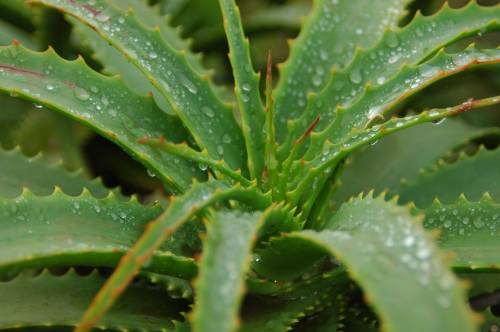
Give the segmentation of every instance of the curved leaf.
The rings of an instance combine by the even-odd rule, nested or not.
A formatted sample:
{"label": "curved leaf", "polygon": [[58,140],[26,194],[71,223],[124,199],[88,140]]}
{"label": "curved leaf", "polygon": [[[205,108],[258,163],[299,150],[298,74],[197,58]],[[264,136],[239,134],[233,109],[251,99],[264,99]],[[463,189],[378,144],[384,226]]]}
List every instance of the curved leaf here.
{"label": "curved leaf", "polygon": [[[94,57],[105,66],[105,71],[109,73],[121,75],[124,79],[124,83],[134,91],[142,95],[152,92],[159,107],[168,113],[175,114],[168,102],[143,74],[141,71],[128,61],[126,57],[100,37],[98,33],[91,28],[81,23],[72,17],[68,17],[78,33],[88,41],[95,52]],[[148,6],[143,1],[127,0],[110,0],[111,4],[122,10],[124,15],[131,7],[137,15],[138,20],[151,28],[158,27],[162,38],[179,51],[185,52],[187,60],[191,66],[201,74],[206,72],[201,63],[200,57],[194,54],[189,51],[189,44],[187,40],[183,40],[179,35],[177,29],[170,26],[167,18],[159,15],[156,10]]]}
{"label": "curved leaf", "polygon": [[46,0],[34,0],[33,2],[40,3],[60,10],[73,16],[93,29],[128,58],[130,62],[138,68],[164,96],[192,134],[199,145],[207,149],[212,158],[217,159],[223,158],[234,169],[240,168],[245,169],[246,152],[241,131],[234,118],[231,109],[225,105],[216,95],[208,79],[202,77],[189,65],[184,54],[173,47],[163,39],[158,29],[153,30],[141,23],[134,11],[130,9],[124,16],[122,11],[111,5],[109,0],[95,0],[92,4],[84,3],[80,1]]}
{"label": "curved leaf", "polygon": [[342,184],[335,196],[335,201],[341,203],[353,196],[374,189],[376,194],[388,189],[394,193],[398,192],[402,181],[412,181],[418,174],[419,169],[431,166],[456,146],[466,140],[475,136],[480,130],[469,125],[460,119],[448,119],[439,125],[431,124],[425,124],[412,128],[407,129],[384,138],[375,144],[354,155],[347,164],[340,180]]}
{"label": "curved leaf", "polygon": [[[0,307],[0,329],[52,327],[55,331],[58,327],[75,327],[80,316],[90,302],[94,294],[106,280],[95,271],[86,276],[78,275],[75,271],[71,270],[62,276],[55,276],[46,271],[35,277],[21,276],[7,282],[0,282],[0,293],[5,304]],[[122,299],[101,324],[98,330],[105,330],[109,329],[121,331],[137,330],[160,331],[174,331],[173,321],[182,319],[178,311],[179,307],[186,306],[182,301],[170,299],[164,293],[145,284],[134,284],[124,295]]]}
{"label": "curved leaf", "polygon": [[[0,270],[5,273],[12,273],[22,268],[76,265],[96,267],[114,267],[129,249],[144,230],[148,222],[158,216],[161,212],[160,206],[146,207],[133,200],[126,202],[117,201],[113,195],[100,199],[95,198],[86,191],[78,197],[69,197],[57,190],[51,196],[38,197],[27,191],[17,198],[11,199],[0,199],[0,222],[2,230],[0,237]],[[195,275],[197,269],[192,259],[175,255],[169,250],[174,250],[176,254],[183,255],[176,248],[176,242],[166,242],[155,255],[145,270],[189,278]]]}
{"label": "curved leaf", "polygon": [[[185,138],[185,130],[175,117],[169,116],[158,109],[151,98],[137,96],[128,90],[118,78],[108,78],[89,69],[81,58],[75,61],[67,61],[58,57],[52,49],[42,53],[33,52],[17,45],[0,48],[0,89],[20,96],[55,109],[93,128],[105,137],[123,147],[130,155],[155,171],[168,185],[178,190],[185,190],[191,183],[192,176],[199,176],[200,170],[188,162],[140,144],[136,140],[146,135],[158,137],[164,135],[174,141]],[[78,82],[74,81],[74,74],[78,72]]]}
{"label": "curved leaf", "polygon": [[[500,149],[488,150],[481,148],[474,156],[467,156],[464,152],[457,161],[451,164],[441,161],[434,167],[429,170],[423,171],[419,175],[414,181],[403,184],[400,193],[400,202],[407,202],[411,201],[420,207],[428,206],[434,198],[438,197],[443,203],[449,203],[455,200],[461,193],[465,193],[468,199],[475,200],[479,200],[485,192],[489,192],[496,201],[500,200],[500,180],[500,170],[498,166],[500,162]],[[478,176],[478,170],[480,170],[480,176]]]}
{"label": "curved leaf", "polygon": [[[0,149],[0,197],[16,197],[21,194],[23,188],[27,188],[36,195],[51,195],[54,191],[55,187],[60,187],[67,194],[73,196],[80,195],[84,189],[88,190],[96,197],[101,198],[105,197],[110,193],[110,189],[106,188],[98,179],[91,180],[86,178],[81,171],[73,172],[68,171],[59,163],[55,164],[49,162],[40,154],[34,157],[29,158],[22,153],[19,148],[8,151]],[[115,190],[115,194],[119,197],[119,193]]]}
{"label": "curved leaf", "polygon": [[251,203],[253,207],[263,209],[271,204],[269,197],[262,194],[254,188],[243,188],[239,186],[230,187],[223,183],[211,180],[201,184],[196,184],[185,194],[174,199],[164,213],[148,225],[147,229],[129,252],[122,259],[118,267],[105,285],[98,294],[82,319],[78,331],[88,331],[107,310],[120,295],[140,269],[152,256],[155,250],[180,226],[205,208],[221,200],[234,199]]}
{"label": "curved leaf", "polygon": [[[302,239],[307,243],[312,243],[346,263],[351,275],[364,289],[365,295],[380,315],[385,331],[475,331],[472,316],[465,303],[465,295],[455,279],[444,263],[433,244],[418,223],[419,219],[411,216],[410,210],[385,201],[383,197],[378,198],[366,197],[356,199],[343,205],[327,224],[327,230],[320,232],[306,231],[290,234],[292,238]],[[412,310],[407,310],[405,303],[414,303]]]}
{"label": "curved leaf", "polygon": [[207,226],[208,235],[200,265],[199,277],[196,283],[197,297],[191,319],[193,331],[216,332],[235,331],[238,324],[237,317],[244,292],[245,275],[250,266],[250,255],[253,244],[257,237],[258,230],[264,222],[265,215],[258,213],[248,213],[223,211],[216,213],[210,217]]}
{"label": "curved leaf", "polygon": [[244,332],[252,332],[256,331],[269,332],[278,332],[290,330],[292,325],[308,314],[312,314],[320,311],[326,307],[332,306],[341,307],[345,301],[343,295],[352,289],[352,285],[346,277],[344,271],[340,270],[335,272],[324,274],[310,279],[303,282],[298,282],[296,287],[289,289],[285,293],[278,296],[264,297],[255,297],[247,300],[247,305],[242,313],[242,325],[239,331]]}
{"label": "curved leaf", "polygon": [[[432,16],[417,15],[412,22],[403,28],[386,32],[382,40],[372,48],[359,51],[348,67],[334,73],[328,85],[318,95],[313,95],[303,116],[292,122],[289,136],[280,151],[282,156],[287,154],[293,141],[303,133],[305,129],[317,116],[321,111],[321,120],[316,129],[323,130],[335,120],[340,126],[340,121],[335,119],[337,105],[341,105],[345,108],[360,97],[363,92],[375,85],[384,86],[385,82],[390,79],[400,71],[403,65],[415,66],[427,59],[446,46],[465,37],[490,30],[498,30],[500,26],[498,19],[500,12],[500,6],[482,7],[472,2],[465,7],[458,9],[452,9],[445,5],[440,12]],[[343,133],[350,131],[354,125],[344,120],[342,124]],[[371,121],[370,117],[354,119],[360,121],[356,125],[363,126]],[[379,103],[370,107],[382,106]],[[350,115],[351,111],[343,113]],[[427,74],[433,73],[430,69]],[[337,133],[331,133],[337,137]]]}
{"label": "curved leaf", "polygon": [[489,195],[484,195],[479,201],[475,202],[468,201],[463,195],[455,202],[451,204],[443,204],[436,200],[428,207],[422,210],[425,214],[424,226],[428,229],[435,229],[439,230],[440,234],[438,243],[441,248],[453,252],[453,262],[452,266],[455,268],[469,268],[473,269],[482,268],[495,268],[500,267],[500,204],[493,201]]}
{"label": "curved leaf", "polygon": [[333,67],[343,67],[349,62],[354,53],[356,47],[368,47],[375,43],[382,35],[386,28],[396,26],[397,22],[403,15],[403,8],[411,1],[405,0],[382,0],[369,2],[354,0],[316,0],[312,11],[298,38],[292,46],[290,57],[284,66],[281,75],[280,81],[276,90],[276,119],[277,139],[282,142],[286,133],[286,121],[297,117],[302,114],[306,107],[308,93],[312,91],[317,92],[321,90],[328,81],[330,72]]}
{"label": "curved leaf", "polygon": [[[298,202],[302,194],[305,198],[306,206],[309,208],[319,192],[317,184],[325,178],[324,174],[330,174],[331,170],[337,167],[338,163],[349,154],[361,147],[376,141],[385,136],[423,123],[434,121],[439,121],[444,118],[459,114],[478,108],[494,105],[500,103],[500,97],[492,97],[479,100],[470,100],[460,105],[443,109],[436,109],[423,112],[417,115],[413,115],[398,119],[392,119],[380,125],[376,125],[368,129],[358,131],[354,131],[343,141],[338,144],[332,144],[328,142],[318,158],[309,163],[304,167],[305,162],[295,162],[295,169],[302,172],[307,169],[308,173],[300,181],[295,190],[288,193],[287,194],[293,202]],[[311,182],[314,186],[310,189]],[[311,190],[314,194],[310,194]]]}
{"label": "curved leaf", "polygon": [[260,179],[264,165],[264,137],[262,129],[264,125],[264,109],[259,90],[259,76],[254,72],[252,62],[250,55],[249,42],[245,38],[239,12],[234,0],[220,0],[219,2],[222,12],[224,21],[224,25],[230,49],[229,57],[233,70],[233,74],[235,82],[235,93],[238,100],[242,123],[242,128],[248,154],[248,163],[251,177]]}

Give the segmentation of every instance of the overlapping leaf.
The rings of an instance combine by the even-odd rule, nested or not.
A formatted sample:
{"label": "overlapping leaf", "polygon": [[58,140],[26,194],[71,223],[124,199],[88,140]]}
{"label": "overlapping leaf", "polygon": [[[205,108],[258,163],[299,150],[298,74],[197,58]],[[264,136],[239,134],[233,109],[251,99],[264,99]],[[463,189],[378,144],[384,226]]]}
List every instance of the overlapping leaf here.
{"label": "overlapping leaf", "polygon": [[498,167],[500,155],[500,149],[488,150],[481,148],[475,155],[471,156],[464,154],[455,162],[451,164],[441,161],[434,167],[429,170],[423,171],[415,180],[403,185],[400,192],[400,202],[406,202],[411,201],[420,207],[424,207],[430,204],[434,198],[438,198],[444,203],[452,203],[461,193],[465,193],[467,198],[474,201],[479,200],[485,192],[489,192],[495,200],[500,200],[500,191],[498,177],[500,176]]}
{"label": "overlapping leaf", "polygon": [[224,19],[224,25],[230,49],[229,57],[233,70],[233,74],[235,81],[235,93],[238,100],[242,121],[242,128],[248,154],[248,161],[250,173],[253,178],[260,179],[264,166],[264,135],[262,129],[264,125],[264,109],[259,90],[259,76],[254,72],[252,62],[250,55],[249,42],[245,38],[239,12],[234,0],[219,0]]}
{"label": "overlapping leaf", "polygon": [[436,200],[430,206],[423,209],[425,216],[424,226],[429,229],[438,229],[440,234],[439,237],[439,243],[440,247],[453,253],[453,267],[460,269],[495,268],[500,267],[500,205],[492,200],[489,195],[484,195],[479,201],[473,202],[469,201],[466,197],[462,196],[455,202],[450,204],[443,204]]}
{"label": "overlapping leaf", "polygon": [[[160,206],[146,207],[133,200],[126,202],[120,202],[112,195],[102,199],[95,198],[87,191],[77,197],[70,197],[58,190],[50,196],[40,197],[25,190],[22,195],[15,198],[0,200],[0,223],[3,230],[0,237],[0,270],[4,273],[10,274],[20,268],[75,265],[98,267],[114,267],[144,230],[148,222],[158,216],[161,212]],[[188,278],[192,277],[197,272],[193,259],[175,255],[171,250],[180,255],[184,253],[176,248],[180,246],[173,241],[164,244],[160,251],[156,252],[147,270]],[[181,236],[176,242],[183,241]]]}
{"label": "overlapping leaf", "polygon": [[[55,330],[76,326],[78,319],[90,302],[94,294],[106,280],[95,271],[85,277],[71,270],[61,276],[55,276],[46,271],[37,276],[20,276],[8,282],[0,282],[0,293],[6,303],[0,307],[0,329],[4,330],[24,328],[49,328]],[[135,284],[129,288],[120,302],[99,325],[99,330],[111,329],[117,331],[141,330],[156,331],[174,331],[174,321],[183,319],[179,314],[179,308],[185,307],[185,303],[179,300],[168,299],[165,292],[160,291],[145,284]]]}
{"label": "overlapping leaf", "polygon": [[[157,136],[165,135],[174,142],[185,138],[185,130],[177,119],[162,112],[156,107],[151,97],[139,97],[126,88],[118,78],[108,78],[93,71],[87,67],[82,59],[70,62],[59,58],[52,49],[42,53],[33,52],[17,45],[0,48],[0,90],[12,93],[55,109],[93,128],[101,134],[123,147],[130,155],[153,169],[157,175],[175,190],[185,190],[191,183],[191,178],[199,176],[200,170],[193,164],[140,144],[136,140],[146,135]],[[78,80],[73,76],[78,73]]]}
{"label": "overlapping leaf", "polygon": [[312,91],[316,92],[321,90],[330,79],[330,71],[334,66],[342,67],[348,63],[353,55],[356,47],[370,47],[382,36],[385,28],[394,28],[404,12],[404,8],[410,1],[402,0],[391,1],[384,0],[365,6],[364,1],[342,0],[319,0],[314,2],[314,8],[307,22],[303,27],[300,35],[293,45],[290,56],[282,71],[280,81],[276,91],[276,111],[277,137],[279,141],[283,141],[286,133],[286,121],[297,117],[302,114],[306,107],[308,94]]}
{"label": "overlapping leaf", "polygon": [[[92,180],[88,179],[80,172],[69,172],[60,164],[49,163],[42,155],[30,158],[24,156],[19,149],[14,149],[10,151],[0,150],[0,196],[5,197],[16,197],[21,194],[23,188],[27,188],[36,195],[50,195],[55,189],[55,187],[60,187],[66,194],[74,196],[81,194],[84,188],[90,191],[95,197],[104,198],[109,194],[110,190],[103,185],[98,179]],[[119,197],[119,193],[115,191],[115,194]]]}
{"label": "overlapping leaf", "polygon": [[248,203],[257,208],[263,209],[270,205],[270,198],[260,193],[254,188],[243,188],[239,186],[230,187],[223,183],[211,180],[205,183],[193,185],[190,191],[172,201],[166,211],[150,224],[144,233],[129,252],[123,257],[119,265],[109,280],[100,291],[82,319],[79,329],[85,331],[92,327],[96,322],[110,307],[143,265],[153,256],[154,252],[170,235],[187,221],[205,208],[222,200],[232,199]]}
{"label": "overlapping leaf", "polygon": [[178,51],[163,38],[158,30],[151,29],[143,24],[133,10],[128,11],[124,16],[122,11],[111,4],[109,0],[97,0],[91,4],[83,3],[79,1],[43,0],[35,1],[68,13],[95,30],[108,42],[126,56],[129,61],[137,67],[162,94],[190,131],[199,145],[207,150],[212,157],[217,160],[223,158],[234,169],[240,168],[245,170],[246,158],[245,148],[241,131],[234,118],[231,109],[224,104],[217,96],[207,78],[201,77],[189,64],[182,52]]}
{"label": "overlapping leaf", "polygon": [[[286,156],[294,139],[302,135],[309,124],[321,113],[321,121],[315,130],[322,130],[331,124],[337,114],[337,105],[347,106],[360,97],[367,87],[377,85],[381,87],[401,70],[405,64],[414,66],[429,58],[445,46],[455,41],[477,33],[482,33],[489,30],[499,29],[498,18],[500,6],[482,7],[473,2],[467,6],[460,9],[452,9],[446,6],[438,13],[432,16],[426,17],[419,15],[407,26],[399,30],[386,32],[382,40],[375,47],[358,52],[348,67],[334,73],[328,85],[318,94],[313,96],[304,115],[292,123],[290,133],[281,150],[282,158]],[[343,113],[354,118],[357,122],[335,120],[338,125],[342,124],[342,133],[333,133],[338,137],[352,129],[356,125],[365,125],[373,119],[369,117],[357,118],[350,111]],[[427,71],[428,75],[433,71]],[[382,105],[370,105],[373,107]]]}

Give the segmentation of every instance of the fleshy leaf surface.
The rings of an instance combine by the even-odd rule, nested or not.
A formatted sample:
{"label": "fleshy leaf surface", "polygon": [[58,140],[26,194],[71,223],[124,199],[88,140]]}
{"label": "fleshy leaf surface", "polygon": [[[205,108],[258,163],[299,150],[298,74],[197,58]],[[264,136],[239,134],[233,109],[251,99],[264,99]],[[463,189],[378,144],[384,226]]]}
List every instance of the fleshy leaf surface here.
{"label": "fleshy leaf surface", "polygon": [[[68,171],[59,163],[49,162],[42,154],[32,157],[26,157],[18,148],[9,151],[0,149],[0,197],[16,197],[21,194],[23,188],[27,188],[36,195],[49,195],[53,193],[56,187],[60,187],[67,195],[77,196],[81,194],[84,188],[90,191],[95,197],[104,198],[109,194],[110,190],[101,183],[99,179],[90,180],[80,171],[72,172]],[[115,191],[118,197],[121,195]]]}
{"label": "fleshy leaf surface", "polygon": [[124,16],[122,11],[111,4],[111,0],[95,0],[91,5],[78,0],[73,1],[53,0],[37,0],[33,1],[62,11],[73,16],[96,31],[108,42],[125,55],[130,62],[138,68],[163,95],[191,133],[200,146],[207,149],[212,158],[217,160],[222,158],[234,169],[246,169],[246,151],[241,130],[234,117],[231,108],[224,104],[216,94],[207,77],[201,77],[189,64],[184,54],[173,47],[161,35],[158,29],[151,29],[143,24],[133,10],[129,10]]}
{"label": "fleshy leaf surface", "polygon": [[[0,282],[0,293],[7,304],[0,306],[0,329],[29,328],[38,328],[49,327],[55,330],[62,327],[75,327],[80,316],[90,302],[94,294],[106,280],[95,271],[83,277],[71,269],[62,276],[55,276],[44,270],[39,276],[20,276],[8,282]],[[178,313],[178,308],[185,305],[182,301],[170,299],[162,292],[145,284],[135,284],[129,288],[123,298],[102,322],[99,328],[117,331],[133,330],[164,331],[174,331],[173,321],[183,319]]]}
{"label": "fleshy leaf surface", "polygon": [[209,217],[207,228],[208,235],[204,248],[203,256],[201,260],[199,277],[196,283],[197,297],[191,320],[194,331],[213,332],[228,332],[235,331],[238,324],[238,313],[244,293],[245,274],[250,268],[250,254],[260,226],[264,223],[260,212],[255,213],[245,213],[234,211],[220,211]]}
{"label": "fleshy leaf surface", "polygon": [[[174,141],[185,139],[185,130],[176,118],[168,115],[157,108],[151,97],[140,97],[128,90],[118,78],[108,78],[90,69],[81,58],[75,61],[68,61],[61,58],[51,49],[42,53],[30,51],[20,46],[0,47],[0,90],[12,93],[54,109],[70,117],[91,127],[107,138],[124,148],[131,156],[149,167],[167,184],[175,190],[184,191],[191,183],[192,178],[200,176],[200,171],[195,165],[138,143],[138,139],[146,135],[159,137],[163,135]],[[78,82],[74,81],[74,74],[78,72]]]}
{"label": "fleshy leaf surface", "polygon": [[235,82],[235,93],[238,100],[242,123],[242,128],[248,154],[248,161],[250,173],[253,178],[260,179],[264,165],[264,137],[263,133],[264,119],[264,109],[259,90],[259,76],[254,71],[250,54],[249,42],[245,38],[239,12],[234,0],[220,0],[219,2],[222,12],[224,21],[224,25],[230,49],[229,57],[233,70],[233,74]]}
{"label": "fleshy leaf surface", "polygon": [[[87,191],[77,197],[68,196],[57,190],[51,196],[39,197],[25,190],[22,195],[12,199],[0,199],[0,223],[3,230],[0,236],[0,270],[4,273],[10,274],[22,268],[77,265],[95,267],[115,267],[120,259],[131,247],[144,230],[148,222],[158,216],[162,210],[159,205],[145,207],[133,199],[127,202],[117,201],[113,195],[100,199],[95,198]],[[177,243],[167,241],[154,256],[146,270],[188,278],[194,276],[197,270],[193,259],[175,255],[170,248],[177,254],[182,255],[177,249]],[[182,236],[177,242],[183,242]]]}
{"label": "fleshy leaf surface", "polygon": [[386,28],[395,27],[404,12],[404,7],[410,2],[406,0],[382,0],[368,3],[356,0],[316,0],[307,22],[303,27],[299,36],[292,46],[291,53],[281,72],[281,77],[276,92],[276,109],[277,139],[282,141],[286,132],[286,121],[298,117],[306,108],[308,94],[312,91],[316,92],[320,91],[330,79],[330,73],[333,67],[343,67],[349,62],[355,51],[356,46],[361,47],[368,47],[375,43],[382,35]]}
{"label": "fleshy leaf surface", "polygon": [[491,199],[490,195],[484,195],[479,201],[473,202],[469,201],[466,197],[462,196],[456,201],[450,204],[443,204],[436,200],[429,206],[422,210],[425,214],[424,227],[428,229],[435,229],[439,230],[439,234],[438,244],[444,250],[453,252],[453,261],[452,266],[459,269],[496,268],[500,267],[500,205]]}
{"label": "fleshy leaf surface", "polygon": [[[489,192],[495,201],[500,200],[499,174],[500,170],[497,166],[500,162],[500,149],[488,150],[481,148],[477,153],[472,156],[462,154],[456,162],[449,164],[441,160],[433,167],[420,173],[415,180],[403,185],[400,192],[400,202],[407,202],[412,201],[419,207],[424,207],[429,205],[434,198],[438,198],[444,203],[452,203],[460,194],[464,193],[468,199],[475,201],[479,200],[485,192]],[[480,169],[480,176],[477,174]]]}
{"label": "fleshy leaf surface", "polygon": [[[446,266],[443,259],[419,223],[419,219],[412,216],[407,208],[397,206],[392,202],[386,202],[383,197],[373,198],[369,197],[357,198],[346,204],[334,215],[323,232],[304,231],[290,236],[304,239],[316,244],[345,263],[351,275],[362,287],[367,298],[381,317],[383,327],[388,331],[474,331],[475,328],[471,314],[465,303],[465,293]],[[404,304],[409,302],[416,304],[409,312]]]}
{"label": "fleshy leaf surface", "polygon": [[133,247],[122,259],[118,267],[105,285],[98,294],[82,319],[79,331],[88,331],[107,310],[126,287],[144,264],[151,258],[155,251],[170,235],[187,221],[208,207],[222,200],[232,199],[252,204],[256,208],[265,209],[271,204],[269,196],[262,194],[254,188],[243,188],[239,186],[230,187],[226,184],[213,180],[207,182],[193,185],[190,190],[183,195],[175,198],[162,215],[148,225],[146,230]]}

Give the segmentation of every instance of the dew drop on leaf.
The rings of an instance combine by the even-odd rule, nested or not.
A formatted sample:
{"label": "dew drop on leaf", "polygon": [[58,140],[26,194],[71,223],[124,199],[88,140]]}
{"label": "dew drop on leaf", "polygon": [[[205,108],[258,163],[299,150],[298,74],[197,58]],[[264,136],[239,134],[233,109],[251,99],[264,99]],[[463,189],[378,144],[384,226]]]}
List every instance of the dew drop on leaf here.
{"label": "dew drop on leaf", "polygon": [[201,111],[209,117],[212,118],[215,116],[215,113],[213,109],[208,106],[202,106],[201,110],[203,110]]}
{"label": "dew drop on leaf", "polygon": [[90,97],[90,95],[88,91],[78,86],[74,88],[74,93],[77,99],[84,101],[88,100]]}
{"label": "dew drop on leaf", "polygon": [[361,83],[362,79],[362,75],[360,70],[361,69],[357,68],[351,71],[349,76],[352,83],[357,84]]}

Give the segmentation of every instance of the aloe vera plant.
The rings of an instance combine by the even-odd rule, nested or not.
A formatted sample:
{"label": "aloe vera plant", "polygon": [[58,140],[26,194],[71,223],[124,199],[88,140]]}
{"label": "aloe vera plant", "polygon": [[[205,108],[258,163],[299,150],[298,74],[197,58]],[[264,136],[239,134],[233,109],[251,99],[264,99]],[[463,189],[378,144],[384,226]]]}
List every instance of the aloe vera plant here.
{"label": "aloe vera plant", "polygon": [[[455,76],[467,84],[465,73],[498,76],[500,51],[497,46],[479,47],[482,38],[498,45],[500,6],[471,3],[459,8],[446,5],[431,15],[409,14],[413,0],[315,0],[285,63],[279,66],[279,78],[275,80],[272,53],[261,76],[256,72],[246,29],[295,28],[297,20],[286,21],[289,14],[310,9],[307,0],[272,6],[246,18],[233,0],[205,1],[155,1],[156,7],[139,0],[0,0],[0,90],[6,94],[1,101],[6,123],[21,123],[19,134],[12,134],[8,125],[0,140],[21,147],[0,151],[0,299],[0,330],[196,331],[205,332],[242,331],[497,331],[500,327],[500,225],[499,150],[482,147],[487,137],[498,137],[497,123],[490,119],[482,129],[464,118],[475,109],[499,107],[499,80],[478,96],[468,89],[460,101],[443,95],[454,87],[438,87]],[[160,181],[164,193],[139,200],[89,177],[86,171],[71,171],[48,156],[26,157],[23,143],[35,139],[38,127],[52,134],[47,140],[59,142],[57,156],[77,167],[84,167],[76,124],[116,144]],[[234,93],[214,83],[213,73],[170,21],[186,25],[200,47],[217,39],[222,25],[227,41]],[[42,117],[11,97],[27,100],[40,109],[55,111]],[[65,38],[53,31],[55,22],[72,25]],[[437,107],[430,96],[434,89],[443,94]],[[46,42],[65,46],[40,52]],[[67,60],[80,51],[85,57]],[[201,27],[186,19],[191,14]],[[217,22],[212,28],[202,22]]]}

